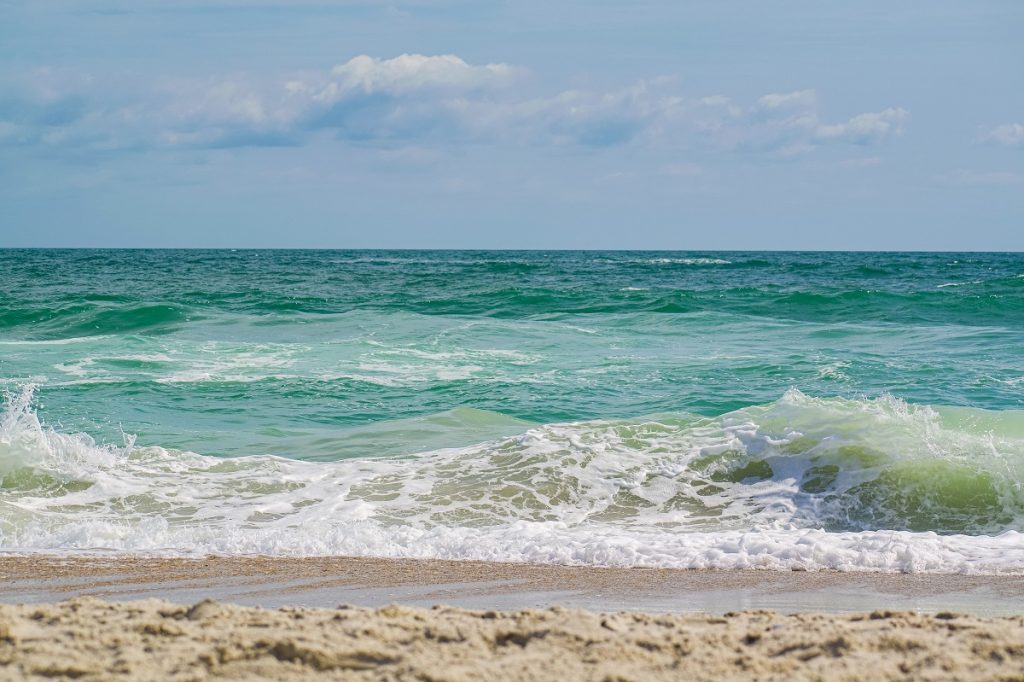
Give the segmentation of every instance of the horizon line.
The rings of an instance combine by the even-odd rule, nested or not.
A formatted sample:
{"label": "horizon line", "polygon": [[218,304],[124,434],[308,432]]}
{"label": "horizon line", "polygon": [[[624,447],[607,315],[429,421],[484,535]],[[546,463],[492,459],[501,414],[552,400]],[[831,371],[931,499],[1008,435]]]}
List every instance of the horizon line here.
{"label": "horizon line", "polygon": [[894,253],[917,254],[950,254],[965,253],[988,254],[1024,254],[1024,249],[1014,250],[961,249],[873,249],[857,248],[853,249],[835,248],[801,249],[685,248],[519,248],[499,247],[495,248],[473,247],[337,247],[330,246],[302,247],[264,246],[257,247],[232,246],[190,246],[186,247],[174,246],[0,246],[0,251],[157,251],[226,251],[230,252],[251,251],[394,251],[417,252],[510,252],[551,253],[665,252],[678,253]]}

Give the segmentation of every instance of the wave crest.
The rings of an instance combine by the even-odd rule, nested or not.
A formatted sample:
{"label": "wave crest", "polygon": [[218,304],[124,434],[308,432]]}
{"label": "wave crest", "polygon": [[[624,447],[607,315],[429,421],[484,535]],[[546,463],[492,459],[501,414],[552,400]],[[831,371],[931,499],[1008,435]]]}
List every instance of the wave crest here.
{"label": "wave crest", "polygon": [[338,554],[693,567],[836,568],[850,570],[1024,571],[1024,552],[1017,531],[1024,516],[1024,494],[1019,483],[1024,473],[1024,418],[1021,414],[911,405],[890,396],[866,401],[810,397],[793,389],[777,401],[709,418],[679,413],[642,419],[551,424],[530,428],[516,436],[396,458],[305,462],[260,455],[225,459],[154,447],[100,445],[84,434],[63,434],[40,424],[28,390],[9,398],[0,425],[0,549],[62,551],[96,550],[195,553]]}

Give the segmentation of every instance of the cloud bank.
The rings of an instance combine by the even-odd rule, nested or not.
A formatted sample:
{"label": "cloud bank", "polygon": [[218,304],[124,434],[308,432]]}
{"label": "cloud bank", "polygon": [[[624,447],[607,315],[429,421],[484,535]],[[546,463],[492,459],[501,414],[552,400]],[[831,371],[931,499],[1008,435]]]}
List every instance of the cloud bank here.
{"label": "cloud bank", "polygon": [[[0,143],[55,150],[169,147],[176,148],[301,145],[325,133],[345,142],[389,144],[465,143],[578,146],[588,148],[639,145],[745,153],[801,154],[831,144],[873,145],[900,135],[909,121],[909,112],[896,106],[837,120],[825,119],[815,90],[765,94],[748,105],[723,95],[689,96],[673,78],[656,78],[608,91],[570,89],[552,93],[535,93],[529,72],[504,63],[473,65],[454,55],[403,54],[386,60],[362,54],[326,70],[279,75],[225,74],[202,80],[186,79],[100,81],[91,77],[41,69],[7,78],[0,99]],[[1003,126],[992,133],[995,140],[1024,138],[1024,128]]]}

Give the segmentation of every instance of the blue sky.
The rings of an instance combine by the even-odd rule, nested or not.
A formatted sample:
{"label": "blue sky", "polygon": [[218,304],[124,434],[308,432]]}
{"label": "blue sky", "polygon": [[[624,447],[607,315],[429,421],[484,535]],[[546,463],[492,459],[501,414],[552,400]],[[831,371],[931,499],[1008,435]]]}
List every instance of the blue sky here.
{"label": "blue sky", "polygon": [[798,249],[1024,249],[1024,2],[745,2],[412,0],[408,2],[231,0],[0,0],[0,246]]}

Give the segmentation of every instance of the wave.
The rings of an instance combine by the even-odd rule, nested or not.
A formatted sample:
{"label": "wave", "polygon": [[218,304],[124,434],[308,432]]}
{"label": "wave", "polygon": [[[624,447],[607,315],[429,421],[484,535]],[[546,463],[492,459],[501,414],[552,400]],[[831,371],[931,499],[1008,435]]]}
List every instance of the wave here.
{"label": "wave", "polygon": [[652,265],[679,265],[694,266],[723,265],[731,265],[732,261],[720,258],[700,257],[672,258],[668,257],[660,257],[638,260],[630,260],[625,262],[630,263]]}
{"label": "wave", "polygon": [[539,280],[526,285],[497,279],[467,287],[439,282],[422,293],[384,292],[363,298],[348,291],[309,295],[253,291],[242,294],[187,292],[174,296],[175,303],[134,302],[119,304],[82,303],[45,307],[11,301],[0,304],[0,329],[10,341],[58,340],[109,335],[162,335],[193,328],[198,324],[264,328],[284,325],[341,322],[349,315],[363,313],[549,320],[586,315],[651,315],[727,314],[815,323],[986,326],[1020,329],[1024,320],[1024,300],[1018,278],[999,283],[970,280],[963,282],[939,282],[924,290],[901,291],[859,288],[836,290],[823,287],[796,288],[771,285],[715,287],[696,286],[691,282],[652,280],[647,277],[617,277],[589,288],[550,286]]}
{"label": "wave", "polygon": [[892,254],[693,252],[328,252],[22,251],[0,250],[0,260],[12,273],[0,298],[0,334],[8,340],[48,340],[101,335],[158,335],[209,326],[272,327],[325,321],[356,312],[550,320],[557,316],[720,313],[824,323],[941,324],[1021,328],[1024,320],[1024,266],[1020,254]]}
{"label": "wave", "polygon": [[29,329],[31,335],[24,340],[65,340],[121,333],[136,333],[157,334],[175,331],[189,321],[200,317],[197,312],[179,304],[133,302],[116,306],[95,304],[86,298],[76,303],[38,307],[33,305],[17,307],[10,303],[0,307],[0,330]]}
{"label": "wave", "polygon": [[[0,423],[0,551],[82,552],[86,551],[298,555],[335,554],[634,566],[970,572],[1024,572],[1024,490],[1024,415],[1020,413],[910,405],[892,397],[869,400],[819,399],[792,390],[775,402],[708,418],[678,412],[641,419],[522,426],[519,435],[405,456],[317,462],[258,455],[226,459],[152,446],[99,444],[87,435],[62,433],[43,425],[32,408],[30,390],[9,398]],[[486,413],[458,417],[492,426],[508,418]]]}

